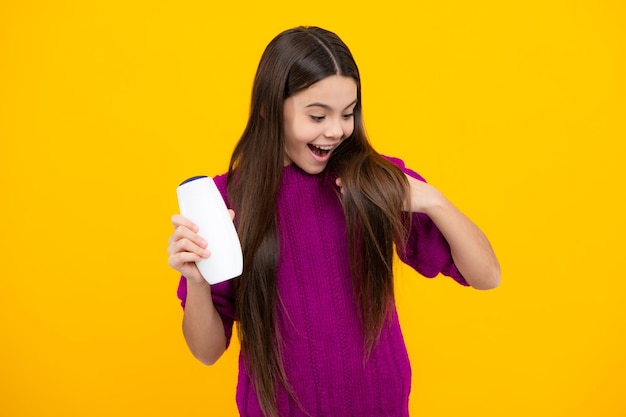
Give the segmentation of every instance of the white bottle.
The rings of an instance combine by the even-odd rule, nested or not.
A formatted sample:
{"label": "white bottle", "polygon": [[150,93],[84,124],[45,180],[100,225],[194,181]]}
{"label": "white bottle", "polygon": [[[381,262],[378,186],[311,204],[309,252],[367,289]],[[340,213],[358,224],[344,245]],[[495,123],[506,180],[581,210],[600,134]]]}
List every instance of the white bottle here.
{"label": "white bottle", "polygon": [[211,285],[240,276],[243,269],[243,260],[240,242],[232,220],[223,199],[212,178],[204,176],[189,178],[178,186],[177,192],[180,214],[194,222],[199,228],[198,234],[208,242],[207,248],[211,253],[210,258],[204,258],[196,263],[200,272],[206,281]]}

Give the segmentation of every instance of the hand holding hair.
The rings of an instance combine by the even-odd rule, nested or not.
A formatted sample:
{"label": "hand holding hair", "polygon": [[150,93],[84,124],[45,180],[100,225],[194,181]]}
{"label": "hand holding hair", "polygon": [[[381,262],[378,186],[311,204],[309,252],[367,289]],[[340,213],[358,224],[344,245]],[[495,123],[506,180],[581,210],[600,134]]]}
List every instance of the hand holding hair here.
{"label": "hand holding hair", "polygon": [[434,186],[407,175],[410,186],[410,211],[424,213],[436,224],[450,246],[452,257],[459,270],[470,285],[477,289],[491,289],[497,287],[500,282],[500,266],[492,247],[484,233]]}

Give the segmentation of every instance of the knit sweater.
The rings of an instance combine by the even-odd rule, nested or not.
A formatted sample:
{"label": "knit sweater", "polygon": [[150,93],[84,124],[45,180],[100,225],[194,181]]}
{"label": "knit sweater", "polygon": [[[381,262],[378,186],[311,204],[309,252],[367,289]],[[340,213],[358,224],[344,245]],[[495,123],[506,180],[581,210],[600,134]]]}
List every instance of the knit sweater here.
{"label": "knit sweater", "polygon": [[[281,300],[276,307],[276,324],[282,340],[282,359],[287,376],[300,404],[293,401],[282,387],[278,387],[277,404],[280,417],[329,416],[337,417],[358,416],[392,417],[408,416],[408,404],[411,382],[411,370],[408,356],[395,308],[368,360],[364,362],[364,337],[358,314],[351,280],[345,218],[334,180],[328,176],[307,174],[294,165],[284,167],[277,203],[279,238],[279,257],[277,271],[277,290]],[[462,285],[468,285],[454,264],[446,240],[427,215],[414,213],[407,249],[399,258],[425,277],[434,277],[441,273],[454,279]],[[236,401],[241,416],[262,417],[257,398],[243,359],[240,354]],[[233,331],[234,313],[232,280],[211,286],[213,302],[223,321],[228,343]],[[214,178],[228,205],[225,174]],[[406,168],[401,160],[389,158],[407,174],[424,181],[417,173]],[[181,278],[178,294],[184,309],[186,295],[186,280]]]}

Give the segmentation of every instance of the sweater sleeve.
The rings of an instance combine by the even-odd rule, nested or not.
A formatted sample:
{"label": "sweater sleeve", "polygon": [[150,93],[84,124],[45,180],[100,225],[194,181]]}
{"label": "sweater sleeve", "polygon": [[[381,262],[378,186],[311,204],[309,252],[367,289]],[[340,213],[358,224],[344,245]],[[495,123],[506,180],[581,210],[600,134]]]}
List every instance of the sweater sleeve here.
{"label": "sweater sleeve", "polygon": [[[426,278],[433,278],[440,274],[450,277],[460,284],[466,286],[470,286],[468,284],[454,263],[448,243],[443,235],[431,219],[426,215],[422,213],[413,213],[409,235],[406,247],[404,251],[398,249],[398,254],[400,259]],[[424,178],[414,171],[406,167],[403,161],[397,158],[389,157],[384,157],[396,165],[406,174],[421,181],[426,182]]]}
{"label": "sweater sleeve", "polygon": [[[227,341],[227,348],[230,343],[233,330],[233,324],[235,320],[234,307],[234,291],[231,279],[211,286],[211,292],[213,303],[220,316],[223,323],[225,334]],[[180,300],[182,309],[185,308],[187,293],[187,282],[186,278],[181,276],[178,286],[177,295]],[[213,177],[217,187],[225,201],[227,206],[229,206],[226,195],[226,175]]]}

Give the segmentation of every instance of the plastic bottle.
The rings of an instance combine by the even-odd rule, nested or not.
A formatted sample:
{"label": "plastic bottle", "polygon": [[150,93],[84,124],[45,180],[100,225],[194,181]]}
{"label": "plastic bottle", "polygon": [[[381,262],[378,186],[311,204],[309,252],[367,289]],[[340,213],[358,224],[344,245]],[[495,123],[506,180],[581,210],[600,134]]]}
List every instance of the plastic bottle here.
{"label": "plastic bottle", "polygon": [[212,178],[204,176],[189,178],[178,186],[177,192],[180,214],[194,222],[199,228],[198,234],[208,242],[207,248],[211,253],[210,258],[204,258],[196,263],[201,274],[208,283],[212,285],[241,275],[243,268],[243,260],[240,242],[232,220],[223,199]]}

